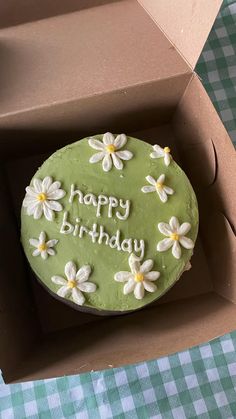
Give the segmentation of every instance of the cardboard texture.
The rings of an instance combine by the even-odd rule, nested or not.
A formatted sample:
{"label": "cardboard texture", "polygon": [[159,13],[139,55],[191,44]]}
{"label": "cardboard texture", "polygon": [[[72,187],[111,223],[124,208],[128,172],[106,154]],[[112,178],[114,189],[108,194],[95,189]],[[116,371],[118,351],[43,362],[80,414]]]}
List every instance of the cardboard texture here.
{"label": "cardboard texture", "polygon": [[192,69],[194,69],[207,37],[222,2],[221,0],[192,0],[188,1],[184,0],[168,0],[168,5],[166,0],[139,0],[140,4],[142,5],[152,18],[160,27],[179,52],[189,64]]}
{"label": "cardboard texture", "polygon": [[[190,6],[179,3],[180,12],[170,28],[171,12],[167,20],[164,2],[140,1],[142,5],[134,0],[81,2],[80,7],[74,2],[43,2],[41,10],[32,8],[33,1],[25,2],[21,13],[8,13],[15,3],[11,1],[0,7],[8,18],[0,22],[3,57],[0,81],[2,85],[0,119],[1,145],[1,194],[7,198],[0,201],[1,221],[1,253],[3,257],[0,266],[0,365],[6,382],[43,378],[106,368],[153,358],[197,344],[234,329],[236,322],[235,212],[235,155],[232,144],[201,83],[191,69],[219,6],[219,1],[212,1],[212,8],[204,7],[204,20],[200,21],[200,9],[197,1],[189,1]],[[200,231],[192,262],[192,267],[165,296],[144,310],[116,318],[102,318],[79,312],[57,301],[37,283],[26,262],[19,243],[19,213],[25,187],[40,164],[57,148],[87,135],[107,131],[131,133],[147,141],[171,146],[174,156],[189,176],[198,197],[200,214]],[[186,45],[178,37],[179,29],[183,24],[189,40],[191,27],[194,47],[190,56]],[[10,243],[11,254],[4,249],[3,243]]]}

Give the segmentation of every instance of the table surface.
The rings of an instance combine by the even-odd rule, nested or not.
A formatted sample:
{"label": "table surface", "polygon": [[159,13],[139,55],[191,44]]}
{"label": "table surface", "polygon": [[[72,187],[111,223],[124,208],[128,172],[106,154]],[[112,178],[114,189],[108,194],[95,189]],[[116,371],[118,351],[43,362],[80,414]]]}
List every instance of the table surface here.
{"label": "table surface", "polygon": [[[213,419],[236,418],[236,331],[202,345],[162,358],[120,368],[111,368],[107,370],[46,380],[9,385],[4,384],[0,373],[0,419],[39,419],[63,418],[80,419],[106,419],[110,418],[123,419],[147,418],[158,419],[212,418]],[[222,7],[206,43],[196,68],[196,72],[200,77],[229,134],[236,146],[236,5],[236,1],[224,0]]]}

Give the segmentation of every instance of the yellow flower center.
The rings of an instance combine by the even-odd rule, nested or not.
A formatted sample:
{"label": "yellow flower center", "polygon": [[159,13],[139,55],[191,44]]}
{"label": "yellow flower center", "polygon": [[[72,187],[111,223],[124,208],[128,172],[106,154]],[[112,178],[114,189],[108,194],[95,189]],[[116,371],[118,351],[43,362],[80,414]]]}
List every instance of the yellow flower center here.
{"label": "yellow flower center", "polygon": [[39,195],[38,193],[37,200],[41,202],[42,202],[46,200],[47,199],[47,195],[44,193],[40,193]]}
{"label": "yellow flower center", "polygon": [[135,274],[135,281],[138,282],[142,282],[144,279],[144,275],[141,273],[139,272]]}
{"label": "yellow flower center", "polygon": [[47,250],[47,246],[46,243],[42,243],[44,244],[40,244],[38,247],[38,248],[41,252]]}
{"label": "yellow flower center", "polygon": [[158,189],[163,189],[163,183],[159,182],[158,183],[157,181],[156,186]]}
{"label": "yellow flower center", "polygon": [[75,285],[77,285],[75,280],[68,280],[67,286],[70,288],[73,288],[77,286]]}
{"label": "yellow flower center", "polygon": [[111,144],[110,144],[106,146],[106,150],[110,153],[112,153],[116,151],[116,149],[115,145]]}
{"label": "yellow flower center", "polygon": [[179,235],[176,233],[172,233],[170,236],[171,239],[175,241],[178,241],[179,239]]}
{"label": "yellow flower center", "polygon": [[164,152],[166,153],[170,153],[170,151],[171,151],[169,147],[164,147]]}

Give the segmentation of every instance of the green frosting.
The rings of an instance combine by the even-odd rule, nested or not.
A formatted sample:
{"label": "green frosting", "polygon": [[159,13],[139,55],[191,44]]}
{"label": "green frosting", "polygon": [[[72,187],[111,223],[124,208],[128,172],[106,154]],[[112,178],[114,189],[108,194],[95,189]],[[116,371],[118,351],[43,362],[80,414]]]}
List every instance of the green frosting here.
{"label": "green frosting", "polygon": [[[127,142],[123,149],[133,152],[133,159],[124,162],[123,170],[118,170],[113,166],[109,172],[104,172],[102,168],[102,161],[92,164],[88,162],[92,155],[99,152],[90,147],[87,138],[74,143],[57,151],[39,168],[34,177],[42,180],[47,176],[51,176],[54,181],[60,181],[62,189],[66,191],[66,195],[58,201],[62,204],[63,210],[55,213],[54,221],[49,221],[43,216],[37,220],[27,214],[26,208],[22,208],[21,220],[22,224],[21,234],[23,247],[29,262],[36,275],[51,292],[55,294],[60,286],[52,282],[51,277],[55,275],[65,277],[64,270],[67,261],[73,261],[78,268],[84,265],[90,265],[92,270],[89,280],[97,285],[96,293],[83,293],[86,299],[83,306],[95,308],[99,310],[120,311],[136,310],[152,302],[161,296],[178,280],[193,252],[182,247],[182,254],[180,259],[174,258],[170,249],[164,252],[156,252],[157,243],[166,237],[157,228],[159,222],[169,223],[171,217],[176,216],[180,223],[187,222],[191,223],[191,230],[185,235],[195,242],[198,229],[198,209],[195,194],[188,179],[180,167],[172,159],[169,166],[164,165],[164,158],[150,159],[150,153],[154,150],[151,145],[143,141],[127,136]],[[124,283],[116,282],[113,276],[120,271],[131,271],[128,263],[129,253],[121,250],[113,249],[104,243],[100,244],[92,242],[91,237],[87,234],[80,238],[71,234],[65,235],[60,233],[64,211],[68,211],[68,219],[74,226],[76,218],[80,218],[79,225],[83,225],[91,229],[95,222],[99,228],[102,224],[105,230],[111,237],[119,229],[121,233],[121,241],[126,238],[143,239],[145,243],[145,252],[143,260],[151,259],[155,262],[152,270],[160,272],[160,277],[154,282],[157,286],[157,290],[153,293],[145,291],[145,297],[140,300],[136,299],[133,292],[128,295],[123,294]],[[107,217],[108,205],[101,208],[101,217],[96,217],[97,208],[92,205],[79,204],[76,195],[72,204],[69,203],[71,184],[75,184],[76,188],[85,194],[91,193],[97,196],[102,194],[108,197],[112,196],[125,201],[130,200],[131,204],[129,217],[125,220],[120,220],[114,215],[117,209],[122,215],[126,211],[120,207],[113,209],[113,218]],[[156,179],[162,174],[166,174],[165,184],[174,189],[174,194],[168,196],[168,202],[162,203],[156,192],[144,194],[141,190],[142,186],[149,185],[145,178],[149,174]],[[35,257],[31,255],[35,249],[28,241],[32,238],[38,238],[41,231],[46,232],[47,240],[57,238],[58,242],[54,247],[56,254],[43,260],[40,255]],[[103,134],[93,137],[102,140]]]}

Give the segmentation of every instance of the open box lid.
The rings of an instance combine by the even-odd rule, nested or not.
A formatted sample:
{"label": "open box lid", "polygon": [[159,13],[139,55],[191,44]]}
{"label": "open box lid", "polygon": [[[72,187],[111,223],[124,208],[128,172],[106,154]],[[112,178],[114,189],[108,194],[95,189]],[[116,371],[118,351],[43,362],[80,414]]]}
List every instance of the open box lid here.
{"label": "open box lid", "polygon": [[193,70],[196,64],[206,40],[220,7],[222,3],[222,0],[213,0],[209,1],[203,0],[178,0],[176,3],[176,0],[138,0],[152,18],[162,30],[167,37],[178,50]]}
{"label": "open box lid", "polygon": [[[222,1],[214,0],[207,3],[203,0],[178,0],[178,14],[174,0],[113,0],[88,0],[61,2],[43,1],[40,8],[35,8],[35,1],[23,1],[24,6],[20,11],[15,0],[5,3],[0,6],[1,62],[0,82],[2,87],[1,96],[0,127],[10,129],[41,127],[46,128],[50,125],[47,121],[48,112],[53,109],[59,124],[63,125],[65,104],[71,103],[76,109],[80,108],[79,101],[93,96],[118,91],[124,98],[129,87],[145,85],[154,81],[160,81],[183,75],[186,79],[191,77],[192,71]],[[34,119],[34,110],[43,111],[39,122]],[[68,115],[72,114],[71,108]]]}

